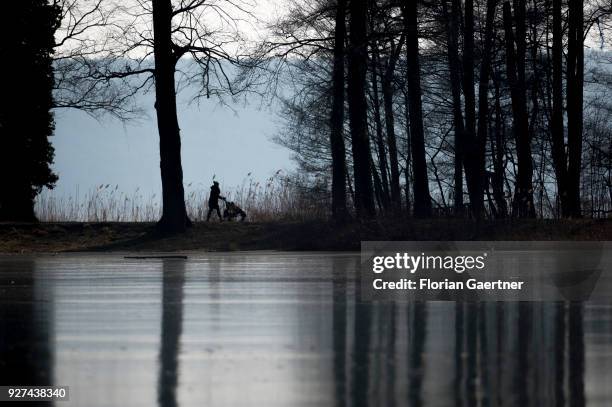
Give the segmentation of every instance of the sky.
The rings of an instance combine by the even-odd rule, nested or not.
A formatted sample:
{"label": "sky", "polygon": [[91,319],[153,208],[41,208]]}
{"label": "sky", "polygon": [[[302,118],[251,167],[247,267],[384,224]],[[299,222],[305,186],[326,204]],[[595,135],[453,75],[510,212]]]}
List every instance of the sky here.
{"label": "sky", "polygon": [[[147,109],[148,117],[135,122],[123,123],[109,117],[99,121],[80,111],[69,109],[56,110],[56,131],[51,140],[55,150],[54,171],[60,176],[53,195],[67,197],[76,195],[77,187],[81,195],[102,184],[118,185],[120,190],[126,193],[132,193],[138,188],[146,195],[161,192],[158,137],[152,94],[140,97],[141,104]],[[241,184],[250,172],[255,180],[263,180],[279,169],[288,170],[294,167],[288,150],[269,140],[277,132],[278,120],[274,112],[267,108],[260,109],[258,104],[223,107],[211,98],[197,105],[179,101],[179,122],[181,129],[184,184],[196,189],[200,187],[207,190],[214,176],[220,181],[222,186],[231,187]]]}

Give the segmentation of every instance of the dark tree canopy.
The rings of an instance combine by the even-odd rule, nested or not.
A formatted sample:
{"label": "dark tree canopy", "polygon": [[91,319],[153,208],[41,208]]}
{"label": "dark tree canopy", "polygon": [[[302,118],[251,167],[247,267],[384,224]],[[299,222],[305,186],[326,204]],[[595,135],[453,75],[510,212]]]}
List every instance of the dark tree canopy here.
{"label": "dark tree canopy", "polygon": [[[342,19],[334,19],[339,0],[318,0],[306,3],[293,0],[286,17],[279,19],[262,49],[274,59],[269,77],[280,78],[278,66],[286,66],[287,85],[296,96],[283,97],[282,117],[285,123],[276,139],[294,152],[300,173],[327,181],[328,196],[342,189],[331,187],[331,169],[346,165],[345,187],[348,211],[358,212],[361,196],[359,170],[368,167],[366,178],[371,179],[377,214],[384,216],[400,214],[422,217],[522,218],[595,217],[610,217],[612,203],[610,145],[612,124],[609,35],[612,4],[602,0],[484,0],[404,1],[376,0],[348,3],[350,11],[361,6],[360,15],[365,14],[367,26],[350,30],[355,14],[351,11]],[[344,83],[339,83],[336,26],[345,22],[349,37],[365,35],[361,64],[367,71],[354,82],[356,69],[351,70],[352,44],[343,39],[346,64]],[[350,122],[351,95],[355,89],[365,89],[365,110],[355,116],[362,120],[357,128]],[[348,104],[337,97],[334,112],[344,123],[326,127],[332,106],[332,89],[341,89],[346,84]],[[344,130],[345,154],[332,154],[333,147],[325,138],[338,133],[337,129]],[[367,137],[369,152],[356,148],[365,144]],[[602,50],[592,49],[597,41]]]}
{"label": "dark tree canopy", "polygon": [[0,195],[0,220],[25,221],[35,221],[34,209],[34,199],[44,186],[52,188],[57,179],[50,167],[53,161],[54,151],[49,141],[54,129],[54,122],[51,110],[54,79],[52,65],[52,54],[55,43],[54,34],[59,24],[60,9],[44,0],[22,0],[14,2],[6,2],[3,6],[3,18],[0,37],[0,78],[2,93],[0,100],[0,181],[2,188]]}

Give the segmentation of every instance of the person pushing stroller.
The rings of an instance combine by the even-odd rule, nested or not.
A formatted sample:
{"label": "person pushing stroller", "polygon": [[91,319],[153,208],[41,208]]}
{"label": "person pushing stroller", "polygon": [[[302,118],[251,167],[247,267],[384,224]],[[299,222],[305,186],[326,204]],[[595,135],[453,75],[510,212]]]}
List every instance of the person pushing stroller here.
{"label": "person pushing stroller", "polygon": [[[243,222],[247,215],[238,205],[233,202],[229,201],[224,197],[219,194],[221,193],[218,181],[214,181],[212,187],[211,185],[208,205],[209,207],[206,221],[209,222],[213,210],[217,211],[220,221],[226,220],[230,221],[238,217]],[[225,208],[222,217],[219,206],[219,199],[223,200],[225,204]]]}

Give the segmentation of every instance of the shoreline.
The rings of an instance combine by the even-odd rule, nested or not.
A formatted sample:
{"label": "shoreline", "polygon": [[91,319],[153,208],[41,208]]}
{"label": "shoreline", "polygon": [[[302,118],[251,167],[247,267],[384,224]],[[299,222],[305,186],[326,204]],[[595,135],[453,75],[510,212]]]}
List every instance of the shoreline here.
{"label": "shoreline", "polygon": [[464,219],[435,219],[419,220],[408,218],[379,218],[374,220],[337,224],[325,220],[228,223],[196,223],[185,234],[170,236],[156,235],[154,223],[91,223],[75,222],[53,223],[0,223],[0,253],[48,253],[93,251],[98,252],[152,252],[215,251],[226,252],[256,250],[314,251],[360,251],[361,241],[536,241],[601,241],[612,240],[612,219],[550,220],[497,220],[477,222]]}

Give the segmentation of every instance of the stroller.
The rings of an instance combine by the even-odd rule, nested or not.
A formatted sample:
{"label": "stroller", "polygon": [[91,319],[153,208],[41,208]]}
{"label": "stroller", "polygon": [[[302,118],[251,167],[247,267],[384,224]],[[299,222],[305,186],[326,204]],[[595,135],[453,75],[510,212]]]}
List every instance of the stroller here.
{"label": "stroller", "polygon": [[236,218],[240,216],[240,221],[244,221],[247,215],[240,207],[233,202],[229,201],[224,197],[219,198],[224,202],[225,206],[223,213],[223,220],[231,221]]}

